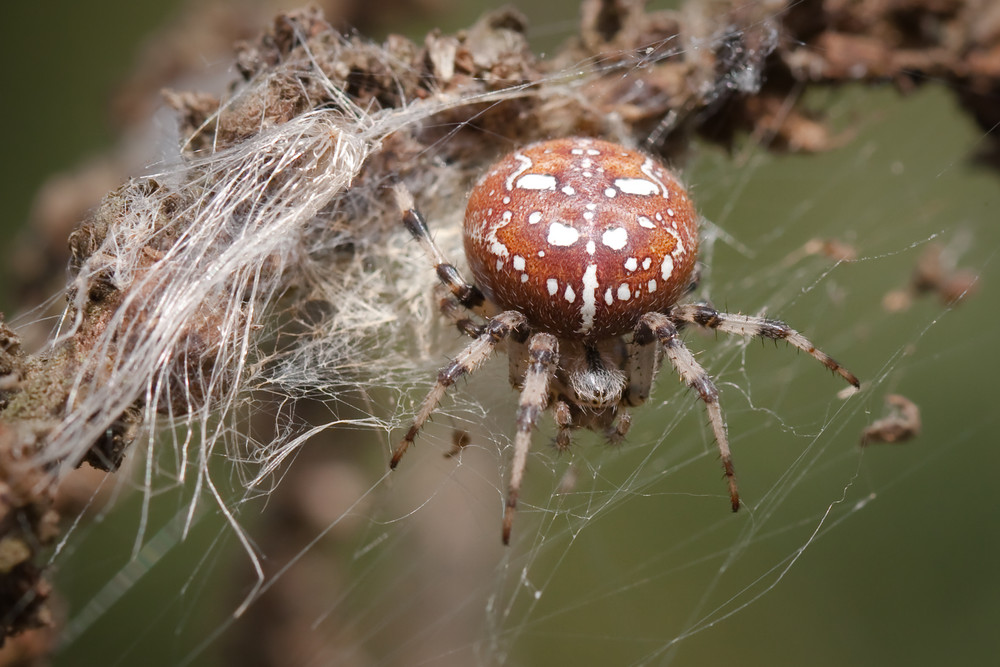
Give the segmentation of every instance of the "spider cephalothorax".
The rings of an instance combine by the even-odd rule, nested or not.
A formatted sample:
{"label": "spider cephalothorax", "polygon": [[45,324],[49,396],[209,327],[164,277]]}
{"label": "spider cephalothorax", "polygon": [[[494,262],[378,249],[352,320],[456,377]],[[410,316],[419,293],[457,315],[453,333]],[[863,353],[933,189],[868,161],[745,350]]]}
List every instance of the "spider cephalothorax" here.
{"label": "spider cephalothorax", "polygon": [[[571,429],[583,427],[604,432],[612,441],[619,441],[630,427],[628,408],[646,401],[663,352],[680,375],[705,402],[729,484],[732,510],[737,511],[740,503],[726,431],[714,383],[679,339],[678,329],[689,323],[740,335],[782,339],[803,350],[857,387],[858,379],[781,321],[719,312],[707,304],[677,304],[692,283],[698,247],[698,214],[677,178],[653,158],[619,145],[591,138],[565,138],[537,143],[505,156],[482,177],[470,195],[464,223],[465,254],[477,284],[467,283],[437,248],[408,191],[396,189],[405,225],[422,246],[451,295],[442,307],[474,341],[442,371],[390,463],[394,468],[451,384],[462,375],[473,371],[500,345],[507,346],[511,384],[521,390],[513,461],[503,525],[503,542],[508,542],[533,427],[541,411],[552,408],[558,428],[556,446],[569,447]],[[463,316],[455,303],[483,319]]]}

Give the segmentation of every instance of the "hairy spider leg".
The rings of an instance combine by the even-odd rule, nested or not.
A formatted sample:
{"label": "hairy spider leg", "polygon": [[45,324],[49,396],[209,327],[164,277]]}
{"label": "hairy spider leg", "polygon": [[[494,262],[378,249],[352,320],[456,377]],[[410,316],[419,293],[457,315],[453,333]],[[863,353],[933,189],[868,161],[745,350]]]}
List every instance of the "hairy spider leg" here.
{"label": "hairy spider leg", "polygon": [[572,442],[572,433],[573,427],[572,412],[568,403],[564,400],[557,400],[553,406],[553,415],[558,429],[555,440],[555,445],[558,451],[562,452],[570,450]]}
{"label": "hairy spider leg", "polygon": [[641,405],[647,400],[651,392],[651,387],[659,365],[658,353],[659,347],[647,344],[643,345],[639,344],[633,339],[628,348],[628,354],[625,364],[625,370],[628,382],[623,398],[623,403],[633,407]]}
{"label": "hairy spider leg", "polygon": [[396,185],[393,190],[400,210],[403,223],[414,239],[418,241],[429,260],[433,263],[439,279],[451,292],[460,305],[480,314],[485,300],[484,296],[477,286],[466,281],[454,265],[448,262],[430,234],[429,229],[423,216],[416,208],[412,195],[403,185]]}
{"label": "hairy spider leg", "polygon": [[446,287],[438,284],[439,296],[439,311],[455,325],[459,332],[471,338],[476,338],[481,334],[484,324],[482,320],[469,316],[469,311],[462,307]]}
{"label": "hairy spider leg", "polygon": [[609,444],[617,446],[623,443],[632,424],[632,418],[627,409],[623,409],[616,411],[617,421],[604,429],[604,434]]}
{"label": "hairy spider leg", "polygon": [[831,357],[815,347],[810,341],[782,321],[752,316],[723,313],[706,304],[678,304],[671,307],[668,312],[670,317],[676,322],[688,322],[704,327],[747,337],[758,337],[785,341],[810,355],[832,371],[838,374],[854,387],[859,388],[860,384],[856,376],[843,367]]}
{"label": "hairy spider leg", "polygon": [[717,444],[729,487],[732,511],[739,511],[740,499],[724,420],[718,398],[718,390],[709,376],[686,347],[680,338],[677,329],[667,315],[653,312],[642,316],[635,330],[633,339],[636,345],[648,345],[658,340],[662,345],[669,360],[685,383],[697,391],[706,408]]}
{"label": "hairy spider leg", "polygon": [[423,426],[437,407],[447,390],[460,376],[473,373],[493,352],[499,343],[510,336],[527,336],[527,325],[525,317],[517,311],[504,311],[488,321],[477,338],[470,343],[453,361],[439,371],[438,378],[434,386],[426,396],[411,426],[403,439],[394,452],[389,467],[394,469]]}
{"label": "hairy spider leg", "polygon": [[528,452],[530,448],[532,431],[541,413],[546,409],[549,399],[549,384],[558,363],[558,342],[554,336],[544,333],[536,333],[530,339],[528,345],[528,367],[524,377],[517,413],[517,431],[514,444],[514,454],[502,529],[502,538],[504,545],[509,544],[510,535],[519,492],[526,465]]}

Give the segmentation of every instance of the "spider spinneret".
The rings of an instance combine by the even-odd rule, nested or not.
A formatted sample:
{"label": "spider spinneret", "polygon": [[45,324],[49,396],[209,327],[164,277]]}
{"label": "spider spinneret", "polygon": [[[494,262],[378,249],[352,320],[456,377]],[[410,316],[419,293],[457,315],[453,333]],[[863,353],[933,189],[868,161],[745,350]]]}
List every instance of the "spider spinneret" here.
{"label": "spider spinneret", "polygon": [[[612,443],[623,439],[632,421],[627,409],[645,402],[663,354],[705,403],[729,485],[732,510],[737,511],[740,503],[725,425],[714,383],[681,341],[677,330],[689,323],[736,334],[786,340],[858,387],[857,378],[787,325],[777,320],[718,312],[708,304],[678,304],[692,283],[698,250],[698,216],[684,188],[670,171],[651,157],[616,144],[591,138],[567,138],[534,143],[501,159],[479,180],[469,197],[463,230],[465,253],[476,284],[467,283],[436,246],[408,191],[400,187],[395,190],[405,226],[421,245],[450,294],[441,306],[474,341],[442,371],[389,464],[393,469],[456,379],[475,370],[499,346],[507,347],[510,383],[521,390],[512,468],[503,523],[503,542],[508,543],[533,427],[542,411],[552,409],[558,428],[556,447],[568,448],[572,428],[602,431]],[[460,316],[460,306],[482,320]]]}

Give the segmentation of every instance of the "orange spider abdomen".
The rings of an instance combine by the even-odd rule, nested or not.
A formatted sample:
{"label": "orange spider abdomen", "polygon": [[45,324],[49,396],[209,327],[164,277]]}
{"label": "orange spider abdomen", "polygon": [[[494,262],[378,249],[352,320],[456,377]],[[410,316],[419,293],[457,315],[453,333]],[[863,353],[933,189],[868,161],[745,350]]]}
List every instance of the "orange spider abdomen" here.
{"label": "orange spider abdomen", "polygon": [[696,261],[698,238],[698,216],[689,197],[674,175],[654,158],[613,143],[587,138],[567,138],[536,143],[503,157],[481,178],[470,195],[464,223],[465,252],[477,285],[500,309],[521,311],[532,327],[561,337],[593,339],[620,335],[632,330],[645,312],[661,312],[676,302],[689,286]]}

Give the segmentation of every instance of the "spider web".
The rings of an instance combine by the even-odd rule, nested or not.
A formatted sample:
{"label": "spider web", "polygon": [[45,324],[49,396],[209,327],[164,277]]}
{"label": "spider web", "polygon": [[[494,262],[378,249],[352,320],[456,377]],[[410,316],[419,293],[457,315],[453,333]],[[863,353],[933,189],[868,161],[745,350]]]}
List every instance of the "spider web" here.
{"label": "spider web", "polygon": [[[808,100],[834,127],[857,134],[844,147],[813,156],[777,155],[747,138],[729,154],[700,145],[683,172],[703,216],[702,281],[695,296],[724,310],[781,317],[862,378],[863,393],[849,397],[818,363],[790,349],[687,330],[684,339],[719,385],[745,508],[732,515],[703,405],[664,367],[648,405],[636,410],[627,443],[611,449],[596,434],[578,433],[572,453],[555,453],[551,418],[544,418],[534,440],[510,549],[500,546],[500,523],[516,405],[501,357],[455,389],[396,472],[385,472],[387,458],[443,361],[466,343],[435,315],[429,281],[406,283],[429,268],[403,233],[392,237],[398,295],[374,302],[359,288],[353,320],[390,318],[404,308],[423,326],[406,336],[368,342],[384,351],[378,364],[341,365],[331,377],[307,362],[342,358],[343,347],[292,354],[236,416],[204,420],[201,433],[182,427],[149,440],[145,457],[132,452],[133,474],[121,473],[99,485],[54,558],[58,589],[67,601],[58,663],[218,664],[248,658],[280,664],[698,664],[734,661],[743,664],[883,664],[890,658],[923,665],[984,656],[1000,587],[990,565],[1000,553],[987,471],[998,460],[989,446],[996,422],[988,376],[999,367],[995,344],[1000,323],[989,305],[1000,235],[991,218],[999,200],[995,176],[970,160],[984,139],[933,87],[902,99],[895,92],[852,89],[814,94]],[[915,265],[937,243],[946,258],[976,273],[981,289],[958,306],[918,297],[904,310],[887,309],[885,295],[906,286]],[[862,428],[884,414],[883,398],[901,392],[921,406],[925,427],[919,439],[901,446],[857,447]],[[228,456],[210,455],[203,468],[215,483],[218,505],[192,482],[193,452],[212,433],[222,434]],[[460,260],[457,212],[421,202],[448,256]],[[854,249],[849,261],[815,251],[817,238]],[[447,459],[457,434],[467,433],[469,444]]]}

